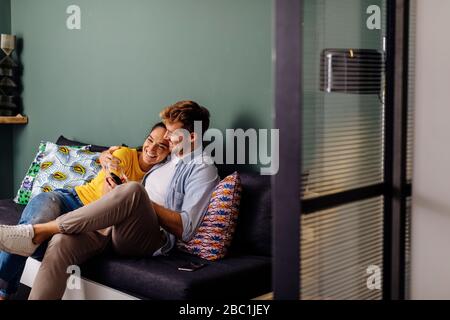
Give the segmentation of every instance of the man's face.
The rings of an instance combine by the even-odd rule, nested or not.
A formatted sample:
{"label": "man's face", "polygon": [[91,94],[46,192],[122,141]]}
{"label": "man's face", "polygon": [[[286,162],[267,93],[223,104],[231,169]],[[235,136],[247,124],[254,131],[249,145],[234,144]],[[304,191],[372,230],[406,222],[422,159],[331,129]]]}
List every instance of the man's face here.
{"label": "man's face", "polygon": [[[165,139],[169,140],[169,145],[172,152],[173,153],[178,153],[183,147],[183,145],[186,149],[187,145],[185,147],[184,144],[189,144],[190,146],[191,141],[184,141],[185,139],[183,132],[186,134],[186,132],[183,128],[183,123],[181,122],[177,122],[171,123],[167,122],[165,123],[167,130],[165,135]],[[185,138],[189,138],[191,137],[187,137]]]}
{"label": "man's face", "polygon": [[173,123],[166,122],[165,124],[167,129],[166,134],[164,137],[165,139],[169,140],[170,151],[176,154],[189,153],[191,150],[191,144],[193,141],[193,135],[189,133],[186,129],[183,128],[183,122],[171,122]]}

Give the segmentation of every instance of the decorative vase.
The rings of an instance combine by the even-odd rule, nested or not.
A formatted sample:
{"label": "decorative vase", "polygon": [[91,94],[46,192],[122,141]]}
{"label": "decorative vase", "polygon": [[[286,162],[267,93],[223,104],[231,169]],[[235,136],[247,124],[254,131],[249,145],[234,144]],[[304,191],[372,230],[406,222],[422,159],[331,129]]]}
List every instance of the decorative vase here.
{"label": "decorative vase", "polygon": [[11,55],[15,48],[16,39],[14,35],[1,34],[0,39],[0,48],[4,53],[3,57],[0,56],[0,116],[14,116],[19,113],[19,92],[17,82],[16,80],[18,65],[13,59]]}

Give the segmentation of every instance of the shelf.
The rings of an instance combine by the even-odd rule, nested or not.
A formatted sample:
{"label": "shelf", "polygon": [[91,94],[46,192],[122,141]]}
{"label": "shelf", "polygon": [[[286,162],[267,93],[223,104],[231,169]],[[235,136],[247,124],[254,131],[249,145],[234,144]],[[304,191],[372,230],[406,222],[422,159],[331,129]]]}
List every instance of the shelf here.
{"label": "shelf", "polygon": [[16,117],[10,116],[0,116],[0,124],[27,124],[28,122],[28,117],[20,116],[14,116]]}

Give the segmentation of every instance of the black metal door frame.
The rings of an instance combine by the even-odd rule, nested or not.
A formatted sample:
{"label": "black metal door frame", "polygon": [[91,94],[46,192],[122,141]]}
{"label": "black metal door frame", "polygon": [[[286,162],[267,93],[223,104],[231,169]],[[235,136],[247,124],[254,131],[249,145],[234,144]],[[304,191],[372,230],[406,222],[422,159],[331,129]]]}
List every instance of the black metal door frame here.
{"label": "black metal door frame", "polygon": [[303,0],[275,0],[275,54],[276,58],[275,71],[275,128],[279,128],[279,171],[272,179],[272,209],[274,220],[273,228],[274,232],[273,241],[274,241],[273,286],[275,299],[299,299],[300,285],[300,251],[299,247],[300,235],[300,217],[301,163],[302,137],[300,124],[302,117],[302,83],[301,70],[303,49],[301,15]]}
{"label": "black metal door frame", "polygon": [[388,19],[387,24],[386,89],[385,118],[385,140],[384,183],[347,191],[310,200],[300,200],[301,188],[301,166],[302,134],[301,130],[303,103],[302,77],[303,31],[302,16],[303,0],[274,0],[275,25],[275,128],[280,129],[279,160],[279,173],[272,178],[272,207],[274,219],[273,232],[273,246],[274,250],[273,267],[273,287],[275,299],[296,300],[300,298],[300,263],[301,215],[311,213],[349,202],[357,201],[383,195],[385,200],[384,214],[383,299],[392,300],[405,299],[405,233],[406,197],[411,196],[411,186],[406,183],[406,165],[407,119],[409,0],[387,0]]}
{"label": "black metal door frame", "polygon": [[386,75],[385,134],[385,186],[384,231],[384,256],[383,297],[387,300],[403,300],[405,296],[405,237],[406,215],[406,198],[411,195],[411,186],[407,184],[406,177],[407,145],[408,86],[409,40],[409,14],[410,0],[387,0],[387,42]]}

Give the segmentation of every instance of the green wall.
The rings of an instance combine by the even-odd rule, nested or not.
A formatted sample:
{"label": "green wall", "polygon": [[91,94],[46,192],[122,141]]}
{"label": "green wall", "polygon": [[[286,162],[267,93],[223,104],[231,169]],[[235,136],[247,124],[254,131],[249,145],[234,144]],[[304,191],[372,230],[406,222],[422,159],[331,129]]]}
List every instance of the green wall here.
{"label": "green wall", "polygon": [[[61,134],[84,141],[106,145],[124,143],[136,145],[142,142],[151,124],[155,122],[162,107],[181,99],[193,99],[208,107],[212,114],[212,126],[220,129],[239,127],[271,128],[272,87],[271,62],[272,2],[268,0],[120,0],[13,0],[12,5],[12,32],[23,39],[22,64],[24,69],[23,80],[24,90],[23,94],[24,112],[29,118],[29,125],[15,128],[13,141],[14,185],[17,188],[35,153],[40,140],[54,140]],[[66,8],[73,3],[81,7],[81,30],[67,30],[66,25]]]}
{"label": "green wall", "polygon": [[0,0],[0,33],[9,33],[11,28],[11,1],[9,0]]}
{"label": "green wall", "polygon": [[[0,148],[1,152],[0,159],[0,198],[6,198],[11,197],[13,190],[13,186],[12,155],[11,157],[12,149],[12,132],[13,128],[10,126],[0,125]],[[11,25],[11,13],[10,0],[0,0],[0,33],[10,33]],[[2,52],[0,52],[0,60],[4,56]]]}

